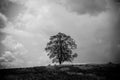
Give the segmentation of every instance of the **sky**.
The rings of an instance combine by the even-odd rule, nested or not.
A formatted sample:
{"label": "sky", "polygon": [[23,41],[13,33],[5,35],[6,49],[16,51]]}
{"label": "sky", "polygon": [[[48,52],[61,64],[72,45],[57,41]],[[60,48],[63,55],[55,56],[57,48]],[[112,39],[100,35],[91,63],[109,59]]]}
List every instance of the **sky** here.
{"label": "sky", "polygon": [[119,29],[120,4],[119,0],[1,0],[0,3],[0,65],[4,67],[10,68],[11,67],[24,67],[39,66],[51,64],[51,61],[47,55],[47,54],[44,49],[46,45],[49,40],[50,36],[57,34],[58,32],[62,32],[68,35],[69,35],[75,40],[78,47],[74,52],[78,53],[78,58],[74,59],[73,63],[98,63],[98,64],[111,62],[118,63],[120,62],[120,44],[119,39],[120,41],[119,33],[120,27]]}

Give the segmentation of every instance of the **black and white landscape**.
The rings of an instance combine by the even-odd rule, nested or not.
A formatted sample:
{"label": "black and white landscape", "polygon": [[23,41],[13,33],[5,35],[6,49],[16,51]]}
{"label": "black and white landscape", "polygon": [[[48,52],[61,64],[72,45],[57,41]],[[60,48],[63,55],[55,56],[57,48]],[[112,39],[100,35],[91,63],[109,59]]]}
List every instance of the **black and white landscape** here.
{"label": "black and white landscape", "polygon": [[0,0],[0,80],[119,80],[120,72],[120,35],[119,37],[120,31],[120,0]]}

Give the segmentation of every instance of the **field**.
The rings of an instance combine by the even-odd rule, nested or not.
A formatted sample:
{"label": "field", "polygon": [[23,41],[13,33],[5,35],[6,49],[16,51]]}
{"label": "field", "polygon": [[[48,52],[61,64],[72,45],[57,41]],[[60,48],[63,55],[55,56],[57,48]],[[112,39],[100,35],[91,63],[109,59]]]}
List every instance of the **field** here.
{"label": "field", "polygon": [[38,67],[22,68],[6,69],[1,69],[0,72],[0,80],[120,80],[120,64],[87,64],[83,65],[68,65],[56,66],[58,65],[52,66],[42,66]]}

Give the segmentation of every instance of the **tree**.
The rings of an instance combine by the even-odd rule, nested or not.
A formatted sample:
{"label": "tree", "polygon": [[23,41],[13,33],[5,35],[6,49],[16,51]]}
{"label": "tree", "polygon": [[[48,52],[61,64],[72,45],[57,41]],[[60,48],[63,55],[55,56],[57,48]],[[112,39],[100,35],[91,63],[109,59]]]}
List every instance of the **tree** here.
{"label": "tree", "polygon": [[77,46],[74,40],[69,36],[63,33],[59,32],[58,34],[50,37],[50,41],[47,43],[47,47],[45,49],[48,53],[49,58],[51,59],[52,57],[52,62],[54,63],[55,62],[60,64],[60,66],[63,62],[67,61],[72,62],[75,57],[77,57],[77,55],[75,52],[73,55],[73,50],[77,48]]}

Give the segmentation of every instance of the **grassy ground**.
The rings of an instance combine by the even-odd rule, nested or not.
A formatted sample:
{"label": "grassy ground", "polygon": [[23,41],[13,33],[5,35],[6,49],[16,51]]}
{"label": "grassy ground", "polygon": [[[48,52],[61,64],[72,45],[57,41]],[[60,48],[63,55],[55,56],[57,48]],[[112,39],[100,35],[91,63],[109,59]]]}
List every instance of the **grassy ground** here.
{"label": "grassy ground", "polygon": [[89,64],[85,65],[70,65],[54,66],[43,66],[39,67],[25,68],[8,69],[1,69],[0,72],[0,80],[120,80],[120,64],[108,64],[94,65],[96,64],[92,65]]}

